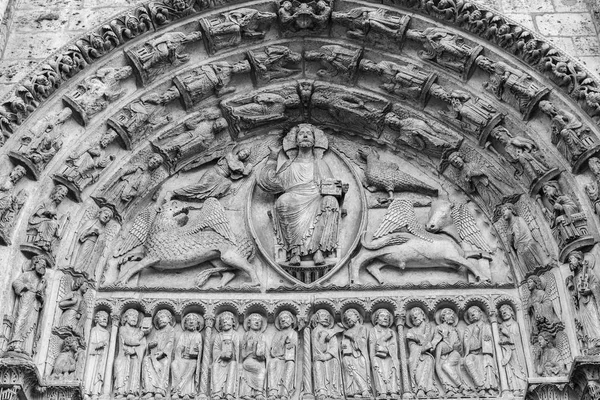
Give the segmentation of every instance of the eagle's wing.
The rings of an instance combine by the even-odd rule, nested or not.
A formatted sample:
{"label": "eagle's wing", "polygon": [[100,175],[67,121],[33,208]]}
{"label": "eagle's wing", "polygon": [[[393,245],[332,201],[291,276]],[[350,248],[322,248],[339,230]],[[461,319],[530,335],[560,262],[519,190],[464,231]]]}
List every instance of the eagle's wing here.
{"label": "eagle's wing", "polygon": [[419,223],[416,217],[412,203],[409,201],[401,199],[395,199],[388,208],[383,220],[374,234],[372,239],[376,239],[397,231],[404,229],[410,233],[426,241],[432,242],[432,240],[428,234]]}
{"label": "eagle's wing", "polygon": [[493,253],[493,249],[488,244],[483,237],[482,233],[478,227],[473,216],[465,204],[455,204],[452,208],[452,217],[457,229],[461,240],[465,241],[483,251],[489,253]]}
{"label": "eagle's wing", "polygon": [[559,318],[563,317],[562,316],[562,309],[559,298],[559,294],[555,276],[549,271],[544,274],[544,276],[546,283],[545,291],[548,297],[552,302],[554,311]]}
{"label": "eagle's wing", "polygon": [[218,233],[225,238],[233,243],[236,243],[236,239],[222,205],[215,197],[209,197],[204,202],[199,214],[196,218],[198,222],[194,226],[193,230],[189,231],[188,234],[197,232],[207,228],[211,229]]}
{"label": "eagle's wing", "polygon": [[155,206],[150,206],[137,215],[131,228],[121,244],[113,256],[115,258],[126,254],[135,248],[145,243],[152,223],[157,213]]}

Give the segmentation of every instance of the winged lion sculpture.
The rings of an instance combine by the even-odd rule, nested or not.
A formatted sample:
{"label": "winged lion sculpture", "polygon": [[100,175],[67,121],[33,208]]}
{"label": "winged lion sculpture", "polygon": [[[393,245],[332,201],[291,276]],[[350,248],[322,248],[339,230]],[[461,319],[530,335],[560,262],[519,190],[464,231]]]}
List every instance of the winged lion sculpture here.
{"label": "winged lion sculpture", "polygon": [[[193,267],[205,262],[211,263],[213,267],[200,272],[196,278],[196,285],[201,286],[215,273],[223,274],[219,287],[227,285],[235,276],[234,271],[242,271],[250,275],[253,285],[259,285],[259,280],[254,267],[247,261],[254,256],[254,246],[247,236],[234,234],[222,206],[216,198],[207,198],[200,209],[182,203],[176,200],[171,200],[160,206],[149,206],[137,216],[128,234],[113,256],[121,268],[116,284],[126,284],[132,276],[149,267],[161,270],[175,270]],[[190,210],[199,210],[198,214],[192,217],[188,215]],[[137,263],[126,265],[129,261],[137,261]]]}

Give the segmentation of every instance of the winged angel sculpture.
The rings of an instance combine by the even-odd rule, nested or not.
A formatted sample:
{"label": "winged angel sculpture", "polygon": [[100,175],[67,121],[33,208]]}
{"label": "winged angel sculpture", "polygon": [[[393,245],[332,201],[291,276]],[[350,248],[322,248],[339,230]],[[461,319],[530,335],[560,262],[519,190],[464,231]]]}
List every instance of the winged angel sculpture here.
{"label": "winged angel sculpture", "polygon": [[[227,285],[235,276],[232,271],[243,271],[251,277],[253,284],[259,285],[258,276],[249,261],[254,255],[254,247],[250,239],[243,235],[234,234],[222,206],[217,199],[211,197],[205,200],[202,207],[197,208],[186,205],[176,200],[171,200],[160,206],[149,206],[137,216],[128,234],[113,256],[121,268],[116,284],[126,284],[132,276],[149,267],[161,270],[174,270],[192,267],[205,262],[212,264],[213,268],[202,271],[196,277],[196,285],[201,286],[215,273],[223,274],[219,287]],[[188,215],[190,210],[201,210],[198,214],[192,217]],[[137,261],[136,263],[125,266],[128,261]]]}
{"label": "winged angel sculpture", "polygon": [[369,242],[364,232],[361,238],[362,250],[351,260],[350,269],[353,282],[359,282],[359,270],[367,264],[367,270],[381,284],[385,283],[380,269],[387,265],[402,269],[407,267],[428,268],[445,268],[466,269],[474,275],[477,280],[490,281],[490,272],[481,266],[477,260],[491,258],[490,254],[494,251],[485,240],[472,215],[465,204],[455,204],[445,200],[436,200],[432,204],[428,220],[424,227],[418,220],[412,202],[402,199],[395,199],[388,208],[383,220]]}

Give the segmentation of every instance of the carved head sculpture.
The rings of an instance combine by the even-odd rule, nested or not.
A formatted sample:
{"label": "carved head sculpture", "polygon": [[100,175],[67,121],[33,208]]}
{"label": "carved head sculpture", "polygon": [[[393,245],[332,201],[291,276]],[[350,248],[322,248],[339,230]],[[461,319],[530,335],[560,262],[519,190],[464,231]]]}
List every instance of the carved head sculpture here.
{"label": "carved head sculpture", "polygon": [[458,152],[453,152],[448,156],[448,160],[452,166],[458,169],[462,169],[464,166],[465,162],[460,153]]}
{"label": "carved head sculpture", "polygon": [[455,326],[458,322],[458,320],[456,314],[454,310],[450,308],[445,308],[440,311],[440,316],[441,322],[446,324]]}
{"label": "carved head sculpture", "polygon": [[221,117],[219,118],[218,118],[214,121],[213,126],[214,133],[220,132],[228,127],[228,123],[226,119]]}
{"label": "carved head sculpture", "polygon": [[466,322],[470,324],[472,324],[480,321],[484,318],[484,314],[480,307],[478,306],[472,306],[467,309],[467,311],[465,317]]}
{"label": "carved head sculpture", "polygon": [[289,1],[284,1],[281,6],[282,9],[286,11],[291,11],[292,7],[292,3]]}
{"label": "carved head sculpture", "polygon": [[123,314],[122,321],[122,325],[136,326],[138,324],[139,320],[139,315],[140,313],[136,310],[132,308],[130,308]]}
{"label": "carved head sculpture", "polygon": [[102,148],[106,148],[111,142],[115,140],[118,135],[117,132],[112,129],[109,129],[100,139],[99,143]]}
{"label": "carved head sculpture", "polygon": [[107,312],[102,310],[96,313],[94,317],[94,321],[96,325],[102,327],[102,328],[106,328],[108,324],[108,320],[109,316]]}
{"label": "carved head sculpture", "polygon": [[517,216],[517,214],[513,203],[507,203],[502,205],[501,210],[503,218],[507,221],[511,220],[513,216]]}
{"label": "carved head sculpture", "polygon": [[514,315],[514,310],[511,305],[507,304],[503,304],[499,309],[500,315],[503,321],[507,321],[511,319],[514,319],[515,313]]}
{"label": "carved head sculpture", "polygon": [[63,185],[56,185],[53,189],[50,195],[50,199],[56,204],[60,204],[62,201],[66,196],[68,192],[68,189]]}
{"label": "carved head sculpture", "polygon": [[556,115],[557,111],[554,105],[554,104],[547,100],[544,100],[540,102],[538,106],[541,111],[548,115],[552,117]]}
{"label": "carved head sculpture", "polygon": [[323,131],[310,124],[300,124],[290,130],[283,140],[283,150],[290,158],[294,158],[299,148],[313,148],[314,153],[317,158],[321,158],[324,152],[328,147],[328,140]]}
{"label": "carved head sculpture", "polygon": [[171,324],[172,324],[173,320],[173,316],[171,312],[166,309],[162,309],[158,311],[154,317],[153,322],[156,329],[162,329],[166,327]]}
{"label": "carved head sculpture", "polygon": [[545,196],[552,202],[556,201],[557,198],[561,195],[560,192],[560,188],[558,182],[554,181],[551,181],[546,183],[542,186],[542,190]]}
{"label": "carved head sculpture", "polygon": [[597,177],[600,175],[600,159],[597,157],[591,157],[588,161],[588,163],[589,167],[593,174]]}
{"label": "carved head sculpture", "polygon": [[275,320],[275,325],[278,330],[281,330],[296,326],[296,317],[289,311],[285,310],[280,312],[277,316]]}
{"label": "carved head sculpture", "polygon": [[87,282],[84,278],[80,277],[74,279],[72,285],[72,289],[75,293],[75,291],[79,291],[82,293],[88,292],[87,291],[89,287]]}
{"label": "carved head sculpture", "polygon": [[543,331],[537,337],[537,341],[539,345],[542,349],[548,347],[553,347],[552,336],[549,332]]}
{"label": "carved head sculpture", "polygon": [[217,318],[216,325],[219,331],[223,332],[224,331],[229,331],[236,328],[236,319],[233,313],[229,311],[225,311],[219,314]]}
{"label": "carved head sculpture", "polygon": [[409,312],[410,323],[414,326],[417,327],[421,326],[427,319],[426,315],[422,308],[418,307],[413,307]]}
{"label": "carved head sculpture", "polygon": [[318,325],[322,326],[326,328],[332,328],[334,324],[334,320],[333,317],[329,311],[325,309],[319,309],[313,316],[311,319],[314,327],[318,326]]}
{"label": "carved head sculpture", "polygon": [[241,161],[245,161],[249,157],[251,153],[250,149],[243,147],[245,148],[241,148],[237,153],[237,158]]}
{"label": "carved head sculpture", "polygon": [[357,325],[362,325],[363,321],[363,319],[361,315],[357,309],[353,308],[349,308],[344,312],[343,317],[343,321],[346,326],[346,327],[351,328]]}
{"label": "carved head sculpture", "polygon": [[600,199],[600,195],[599,193],[598,186],[593,182],[585,185],[584,188],[586,193],[592,202],[594,202]]}
{"label": "carved head sculpture", "polygon": [[264,318],[261,314],[257,313],[253,313],[249,315],[245,319],[244,323],[244,327],[247,331],[251,330],[256,332],[261,330],[266,327],[266,324],[262,322]]}
{"label": "carved head sculpture", "polygon": [[183,329],[189,331],[201,331],[204,326],[204,318],[200,315],[196,313],[189,313],[184,316],[182,320],[182,325],[181,323]]}
{"label": "carved head sculpture", "polygon": [[47,262],[45,258],[42,256],[34,256],[31,262],[31,266],[29,270],[35,270],[38,275],[43,276],[45,275],[47,266]]}
{"label": "carved head sculpture", "polygon": [[576,271],[583,265],[584,259],[583,253],[580,251],[572,251],[568,256],[569,266],[571,271],[575,272]]}
{"label": "carved head sculpture", "polygon": [[163,157],[157,154],[153,154],[148,160],[148,166],[150,170],[154,170],[161,166],[162,165],[164,161]]}
{"label": "carved head sculpture", "polygon": [[530,291],[537,290],[544,290],[544,286],[542,281],[540,277],[536,275],[531,275],[527,280],[527,284],[528,288]]}
{"label": "carved head sculpture", "polygon": [[392,316],[390,312],[386,309],[384,308],[380,308],[373,313],[372,318],[372,322],[373,326],[380,326],[386,328],[390,327],[392,324]]}
{"label": "carved head sculpture", "polygon": [[10,175],[10,179],[13,184],[17,183],[26,173],[26,171],[24,167],[20,165],[18,165],[11,171]]}
{"label": "carved head sculpture", "polygon": [[79,346],[79,340],[74,336],[67,336],[64,340],[62,344],[62,351],[65,352],[70,352],[75,353],[77,350]]}
{"label": "carved head sculpture", "polygon": [[108,207],[102,207],[99,211],[98,216],[98,220],[104,225],[105,225],[113,218],[114,214],[112,210]]}

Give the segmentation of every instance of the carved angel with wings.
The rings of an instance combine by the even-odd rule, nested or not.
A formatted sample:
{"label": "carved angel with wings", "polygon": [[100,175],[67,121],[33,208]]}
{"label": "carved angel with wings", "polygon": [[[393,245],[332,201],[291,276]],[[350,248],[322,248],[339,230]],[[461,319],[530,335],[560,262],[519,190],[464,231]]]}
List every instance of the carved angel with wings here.
{"label": "carved angel with wings", "polygon": [[[560,304],[558,289],[555,277],[550,271],[541,276],[533,275],[527,279],[527,289],[522,288],[523,303],[527,305],[527,309],[530,319],[530,328],[536,357],[538,373],[543,376],[558,375],[566,372],[571,362],[571,354],[569,342],[564,329],[564,324],[561,319],[562,313],[562,308]],[[548,366],[550,363],[557,364],[556,368]],[[552,356],[553,351],[556,355]]]}
{"label": "carved angel with wings", "polygon": [[[121,267],[118,283],[124,284],[134,275],[149,267],[162,270],[174,270],[192,267],[205,262],[212,264],[213,268],[200,272],[195,283],[201,287],[213,273],[222,273],[221,287],[227,285],[235,276],[231,271],[240,270],[250,275],[253,283],[258,285],[259,281],[254,268],[247,260],[253,256],[254,247],[251,241],[244,235],[234,234],[229,221],[222,206],[217,199],[208,197],[201,208],[194,208],[173,200],[159,206],[150,206],[140,213],[135,219],[132,227],[113,256]],[[198,214],[192,217],[188,216],[189,210],[200,210]],[[139,261],[131,265],[125,264],[132,260]]]}

